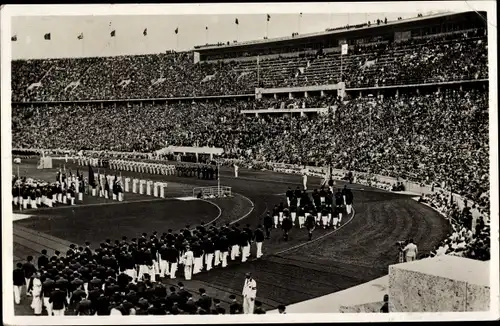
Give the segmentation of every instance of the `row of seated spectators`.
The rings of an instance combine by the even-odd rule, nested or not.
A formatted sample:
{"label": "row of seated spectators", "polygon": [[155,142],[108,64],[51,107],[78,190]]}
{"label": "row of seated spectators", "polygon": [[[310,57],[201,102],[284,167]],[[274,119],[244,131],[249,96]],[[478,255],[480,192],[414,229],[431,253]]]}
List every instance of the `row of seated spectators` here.
{"label": "row of seated spectators", "polygon": [[381,98],[357,98],[333,105],[329,114],[312,117],[263,116],[257,118],[240,114],[238,110],[252,107],[252,102],[231,100],[194,103],[127,105],[97,107],[84,105],[24,108],[14,106],[12,118],[13,148],[39,148],[86,149],[148,152],[171,145],[180,146],[214,146],[224,148],[226,158],[296,164],[322,165],[332,161],[335,168],[406,178],[412,181],[427,183],[435,182],[440,186],[462,195],[479,204],[485,214],[489,214],[488,91],[484,89],[458,90],[447,89],[439,93]]}
{"label": "row of seated spectators", "polygon": [[[469,33],[444,35],[439,37],[406,40],[396,43],[380,43],[364,46],[356,46],[351,49],[352,55],[342,57],[342,80],[346,82],[346,88],[385,86],[407,84],[434,83],[450,81],[483,79],[488,78],[488,54],[486,37],[480,29]],[[309,86],[340,82],[341,56],[337,53],[329,53],[310,62],[303,74],[299,74],[292,82],[290,86]]]}
{"label": "row of seated spectators", "polygon": [[[257,64],[248,65],[242,61],[232,61],[194,64],[193,53],[169,53],[165,54],[73,59],[18,60],[12,62],[12,100],[16,102],[41,101],[163,98],[242,94],[252,94],[257,83]],[[484,32],[478,30],[473,32],[428,38],[416,39],[383,45],[353,46],[353,52],[343,57],[343,74],[340,78],[341,61],[339,54],[329,54],[324,57],[309,60],[284,58],[272,59],[272,64],[266,64],[266,60],[260,59],[259,81],[262,87],[276,87],[321,85],[345,81],[347,87],[365,87],[413,83],[427,83],[488,78],[487,44]]]}

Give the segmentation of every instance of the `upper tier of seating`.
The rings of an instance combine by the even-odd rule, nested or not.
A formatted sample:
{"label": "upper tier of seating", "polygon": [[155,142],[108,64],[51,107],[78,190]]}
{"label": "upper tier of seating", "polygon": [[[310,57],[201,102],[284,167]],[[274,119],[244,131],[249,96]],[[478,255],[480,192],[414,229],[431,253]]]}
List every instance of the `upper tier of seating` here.
{"label": "upper tier of seating", "polygon": [[383,43],[365,46],[351,46],[347,55],[342,56],[337,52],[326,51],[312,55],[279,57],[271,59],[253,58],[249,61],[237,61],[194,64],[192,53],[70,59],[20,60],[12,62],[12,98],[14,102],[136,99],[246,94],[253,94],[257,85],[268,88],[276,87],[320,85],[336,83],[343,80],[348,88],[401,85],[450,81],[484,79],[488,78],[488,61],[486,36],[476,32],[438,37],[417,39],[394,43]]}

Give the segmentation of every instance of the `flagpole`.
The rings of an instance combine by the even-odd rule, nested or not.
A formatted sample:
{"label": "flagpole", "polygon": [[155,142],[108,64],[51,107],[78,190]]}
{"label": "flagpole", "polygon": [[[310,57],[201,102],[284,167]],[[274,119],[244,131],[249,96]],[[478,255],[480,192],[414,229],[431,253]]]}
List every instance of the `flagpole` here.
{"label": "flagpole", "polygon": [[85,57],[84,46],[84,39],[81,39],[82,43],[82,58]]}
{"label": "flagpole", "polygon": [[302,14],[300,14],[299,17],[298,28],[298,32],[300,36],[301,24]]}
{"label": "flagpole", "polygon": [[266,38],[268,38],[268,34],[269,24],[269,19],[267,19],[266,24]]}
{"label": "flagpole", "polygon": [[[18,197],[19,207],[20,211],[22,211],[22,201],[25,199],[21,198],[21,188],[22,187],[18,187]],[[19,164],[17,167],[17,171],[18,179],[20,182],[20,177]],[[19,200],[20,197],[21,199]]]}
{"label": "flagpole", "polygon": [[219,157],[217,160],[217,167],[218,173],[217,173],[218,189],[218,196],[220,199],[220,174],[221,170],[220,172]]}
{"label": "flagpole", "polygon": [[206,44],[210,43],[208,42],[209,38],[209,32],[207,27],[206,30]]}
{"label": "flagpole", "polygon": [[261,87],[259,86],[260,84],[260,57],[258,54],[257,61],[257,87]]}
{"label": "flagpole", "polygon": [[340,82],[342,82],[342,77],[343,63],[343,59],[342,48],[342,44],[341,46],[341,58],[340,73]]}

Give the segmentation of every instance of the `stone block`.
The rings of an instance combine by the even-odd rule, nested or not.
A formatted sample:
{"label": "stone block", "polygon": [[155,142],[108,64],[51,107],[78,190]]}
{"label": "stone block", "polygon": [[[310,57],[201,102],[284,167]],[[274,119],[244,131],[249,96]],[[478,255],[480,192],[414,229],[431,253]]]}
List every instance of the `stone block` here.
{"label": "stone block", "polygon": [[380,302],[374,302],[361,304],[357,305],[347,306],[340,306],[339,311],[341,313],[380,313],[380,310],[384,303],[383,301],[378,301]]}
{"label": "stone block", "polygon": [[389,277],[389,297],[395,312],[452,312],[463,311],[465,305],[466,283],[462,281],[457,281],[438,276],[407,270],[400,268],[390,268]]}
{"label": "stone block", "polygon": [[389,296],[394,312],[449,312],[484,311],[489,309],[489,263],[453,256],[442,256],[401,264],[389,266]]}
{"label": "stone block", "polygon": [[490,307],[490,287],[488,286],[473,284],[468,283],[466,289],[466,308],[465,306],[466,311],[476,311],[474,312],[483,311],[489,311]]}

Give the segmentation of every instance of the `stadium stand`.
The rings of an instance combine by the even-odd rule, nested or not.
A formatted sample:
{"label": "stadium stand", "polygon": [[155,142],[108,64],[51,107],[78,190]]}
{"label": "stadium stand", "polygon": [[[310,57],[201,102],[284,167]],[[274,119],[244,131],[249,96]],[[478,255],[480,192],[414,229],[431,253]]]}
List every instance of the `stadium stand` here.
{"label": "stadium stand", "polygon": [[13,76],[12,80],[13,102],[138,99],[252,94],[257,84],[257,69],[260,76],[260,86],[270,88],[277,87],[323,85],[341,81],[340,72],[342,67],[343,80],[351,88],[414,84],[483,79],[487,79],[487,44],[484,30],[477,29],[471,32],[456,33],[439,37],[432,35],[424,38],[389,44],[380,44],[364,46],[354,46],[351,53],[341,60],[339,52],[299,58],[279,58],[259,60],[259,68],[255,57],[250,61],[237,61],[193,64],[192,53],[166,54],[101,58],[32,60],[26,61],[13,61]]}

